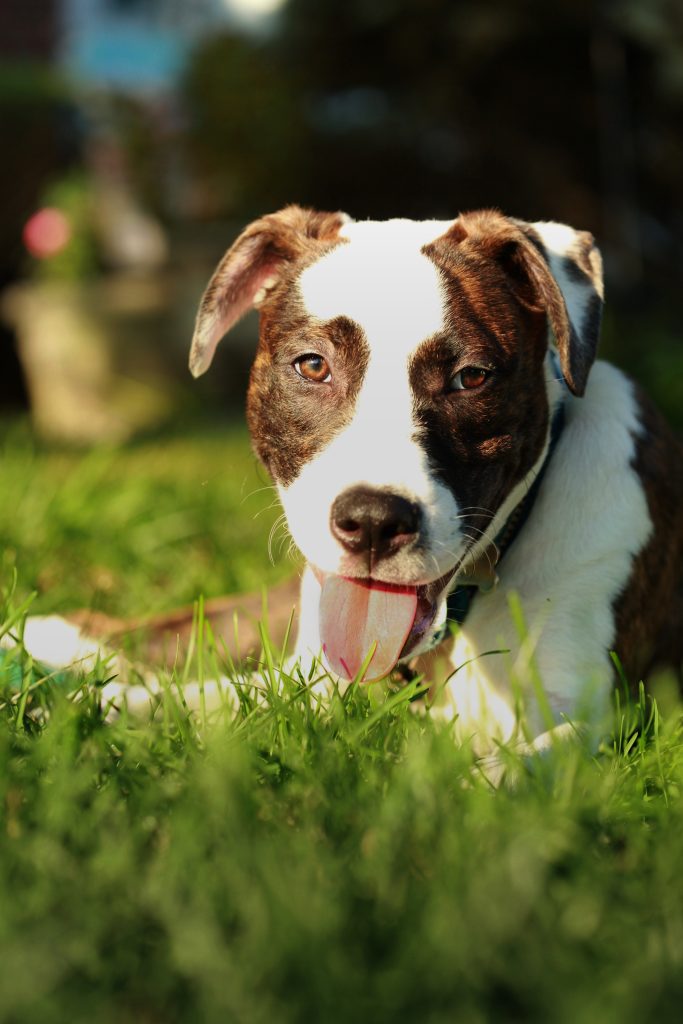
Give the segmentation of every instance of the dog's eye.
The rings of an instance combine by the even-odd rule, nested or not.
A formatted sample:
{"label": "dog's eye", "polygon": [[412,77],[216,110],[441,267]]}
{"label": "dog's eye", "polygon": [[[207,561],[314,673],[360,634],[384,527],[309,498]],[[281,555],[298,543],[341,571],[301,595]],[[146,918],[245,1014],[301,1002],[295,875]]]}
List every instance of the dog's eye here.
{"label": "dog's eye", "polygon": [[451,380],[450,384],[451,390],[472,390],[481,387],[490,375],[490,370],[482,367],[468,366],[459,371]]}
{"label": "dog's eye", "polygon": [[323,357],[317,354],[309,353],[297,359],[293,364],[296,371],[300,376],[307,380],[317,383],[328,383],[331,379],[331,373],[329,365]]}

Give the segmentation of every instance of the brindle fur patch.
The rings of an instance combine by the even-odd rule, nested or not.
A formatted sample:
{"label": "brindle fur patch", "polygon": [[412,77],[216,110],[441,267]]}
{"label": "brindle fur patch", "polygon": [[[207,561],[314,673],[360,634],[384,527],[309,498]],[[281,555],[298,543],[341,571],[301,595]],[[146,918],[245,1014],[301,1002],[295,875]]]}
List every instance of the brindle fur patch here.
{"label": "brindle fur patch", "polygon": [[683,580],[680,573],[683,560],[683,445],[641,389],[636,388],[643,432],[635,438],[634,467],[639,476],[646,494],[653,530],[651,540],[636,556],[629,581],[615,604],[616,633],[613,646],[633,687],[656,666],[673,665],[683,683]]}
{"label": "brindle fur patch", "polygon": [[[455,245],[448,233],[422,250],[434,261],[442,274],[446,299],[446,333],[422,343],[412,358],[410,372],[419,435],[435,472],[453,492],[466,518],[464,529],[476,539],[516,484],[523,480],[541,455],[548,431],[548,403],[538,397],[545,394],[544,356],[547,349],[546,319],[533,280],[518,260],[505,235],[498,250],[488,235],[485,247],[460,245],[463,236],[455,232]],[[490,376],[479,389],[451,391],[451,378],[466,365],[490,368]]]}
{"label": "brindle fur patch", "polygon": [[[247,418],[256,452],[277,482],[286,486],[296,478],[304,465],[321,450],[350,422],[369,358],[368,346],[361,328],[346,317],[339,317],[327,322],[318,321],[305,313],[296,281],[284,279],[262,309],[259,347],[251,373],[247,402]],[[315,383],[301,378],[293,367],[296,359],[308,353],[317,353],[325,358],[331,368],[331,382]]]}

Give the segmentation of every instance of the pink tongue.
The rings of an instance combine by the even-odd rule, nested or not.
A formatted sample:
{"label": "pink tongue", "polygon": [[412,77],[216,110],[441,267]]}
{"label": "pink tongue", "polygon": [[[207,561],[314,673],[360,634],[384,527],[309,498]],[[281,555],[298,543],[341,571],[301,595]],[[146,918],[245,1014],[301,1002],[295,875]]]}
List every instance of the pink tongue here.
{"label": "pink tongue", "polygon": [[319,611],[320,633],[325,657],[332,671],[347,679],[354,679],[359,672],[372,647],[376,644],[373,656],[362,678],[367,682],[382,678],[395,666],[413,624],[417,609],[417,591],[415,587],[398,587],[349,579],[337,576],[328,576],[323,580]]}

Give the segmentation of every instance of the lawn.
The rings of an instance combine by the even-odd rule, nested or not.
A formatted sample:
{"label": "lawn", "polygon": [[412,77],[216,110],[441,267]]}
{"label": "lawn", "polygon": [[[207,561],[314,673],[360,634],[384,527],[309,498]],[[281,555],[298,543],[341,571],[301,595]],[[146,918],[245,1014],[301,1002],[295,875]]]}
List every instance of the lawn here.
{"label": "lawn", "polygon": [[[634,1022],[679,1020],[683,992],[683,744],[677,704],[670,699],[663,715],[651,703],[615,701],[614,731],[596,755],[572,745],[533,767],[517,764],[518,784],[492,791],[467,749],[456,747],[447,727],[410,711],[406,692],[386,698],[378,688],[359,688],[321,708],[303,679],[277,676],[278,651],[265,658],[266,700],[257,706],[246,688],[239,714],[190,715],[172,678],[157,710],[146,719],[106,721],[98,694],[109,666],[21,688],[41,675],[21,656],[0,670],[0,1022],[134,1024],[375,1021],[446,1022]],[[14,614],[35,590],[32,610],[43,612],[93,605],[114,615],[136,615],[281,579],[293,570],[284,536],[276,532],[271,565],[267,540],[278,515],[266,478],[256,469],[242,429],[227,426],[184,430],[87,456],[37,447],[22,426],[7,427],[2,435],[0,531],[2,602],[0,621],[20,633]]]}

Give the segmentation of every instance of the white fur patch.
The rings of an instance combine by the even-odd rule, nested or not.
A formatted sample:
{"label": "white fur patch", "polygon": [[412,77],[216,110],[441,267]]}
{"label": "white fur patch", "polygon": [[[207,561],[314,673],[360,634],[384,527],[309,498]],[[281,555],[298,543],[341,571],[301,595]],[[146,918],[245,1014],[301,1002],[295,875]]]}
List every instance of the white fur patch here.
{"label": "white fur patch", "polygon": [[356,404],[352,422],[304,468],[291,486],[279,488],[292,536],[308,560],[327,572],[343,573],[345,554],[329,530],[329,513],[334,500],[348,487],[365,484],[377,488],[385,487],[422,504],[431,547],[427,555],[403,552],[392,559],[382,578],[413,584],[437,578],[452,566],[463,539],[457,523],[458,506],[451,492],[433,477],[424,450],[416,443],[408,365],[411,353],[427,338],[444,328],[445,297],[440,275],[434,263],[420,252],[421,247],[445,231],[451,223],[398,221],[347,224],[343,230],[350,243],[336,248],[301,274],[301,291],[308,313],[322,321],[345,315],[363,327],[370,351],[368,367]]}

